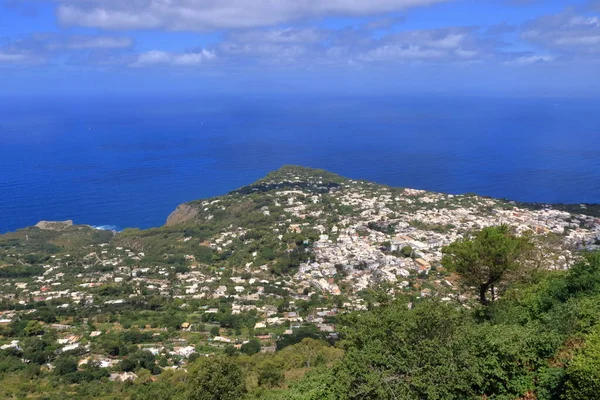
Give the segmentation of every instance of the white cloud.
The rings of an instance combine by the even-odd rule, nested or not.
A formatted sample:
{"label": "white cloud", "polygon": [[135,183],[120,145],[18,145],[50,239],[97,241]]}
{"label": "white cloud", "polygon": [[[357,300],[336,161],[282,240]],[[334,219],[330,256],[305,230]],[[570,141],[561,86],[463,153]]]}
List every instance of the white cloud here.
{"label": "white cloud", "polygon": [[218,45],[217,50],[225,58],[236,58],[245,57],[245,63],[253,61],[261,63],[286,64],[296,64],[304,61],[311,63],[322,56],[326,49],[322,42],[331,37],[332,33],[328,31],[311,28],[303,29],[293,29],[262,29],[246,30],[229,34],[222,43]]}
{"label": "white cloud", "polygon": [[175,30],[210,30],[226,28],[248,28],[273,25],[305,18],[333,15],[370,15],[400,11],[412,7],[425,6],[453,0],[138,0],[134,1],[112,0],[55,0],[60,3],[57,10],[58,18],[63,24],[111,29],[142,29],[159,28]]}
{"label": "white cloud", "polygon": [[[500,39],[487,35],[485,29],[474,27],[455,27],[432,29],[378,32],[376,36],[362,24],[354,27],[339,29],[329,29],[312,27],[290,28],[255,28],[231,30],[225,33],[221,42],[208,49],[191,50],[186,52],[165,51],[158,47],[146,52],[136,52],[131,38],[107,34],[91,35],[37,34],[14,41],[8,46],[0,47],[0,53],[9,54],[37,54],[47,60],[60,56],[77,65],[104,65],[142,67],[154,66],[171,67],[191,67],[205,64],[218,58],[218,68],[239,69],[267,68],[273,66],[283,66],[297,68],[340,67],[366,67],[370,64],[377,64],[377,68],[399,64],[416,64],[425,63],[433,65],[454,64],[469,65],[486,62],[500,62],[527,63],[526,58],[516,62],[515,58],[524,54],[503,53],[504,44]],[[70,0],[73,4],[99,6],[109,0]],[[124,7],[130,7],[130,3],[144,0],[131,0]],[[154,0],[163,5],[167,0]],[[273,0],[277,4],[288,4],[281,1]],[[169,0],[176,3],[184,0]]]}
{"label": "white cloud", "polygon": [[524,26],[521,34],[521,38],[526,41],[553,51],[576,56],[596,55],[600,54],[600,18],[596,16],[582,16],[573,14],[570,12],[565,12],[560,14],[539,18],[530,22]]}
{"label": "white cloud", "polygon": [[477,56],[478,54],[479,56],[479,52],[474,50],[465,50],[461,48],[463,47],[459,47],[459,48],[455,50],[455,52],[459,57],[464,58],[472,58]]}
{"label": "white cloud", "polygon": [[124,49],[133,46],[133,39],[126,37],[100,36],[86,35],[88,36],[69,36],[53,34],[36,34],[24,39],[20,42],[22,46],[35,47],[46,50],[51,52],[73,50],[116,49]]}
{"label": "white cloud", "polygon": [[434,41],[430,43],[430,45],[447,49],[455,49],[461,45],[466,36],[464,33],[451,33],[446,36],[440,39]]}
{"label": "white cloud", "polygon": [[479,56],[483,57],[487,53],[493,52],[495,48],[487,45],[480,40],[478,30],[469,28],[442,28],[442,29],[406,31],[384,37],[371,48],[364,51],[360,56],[361,60],[372,61],[415,61],[438,62],[463,62],[467,59],[472,59]]}
{"label": "white cloud", "polygon": [[522,56],[505,62],[506,65],[523,66],[538,64],[543,64],[551,62],[554,60],[554,57],[545,55],[544,56],[540,55],[528,55],[526,56]]}
{"label": "white cloud", "polygon": [[57,57],[62,57],[69,62],[79,59],[84,55],[91,55],[91,53],[100,53],[105,57],[109,57],[120,52],[126,52],[133,44],[133,40],[126,37],[100,36],[94,35],[66,35],[58,33],[36,33],[30,35],[18,38],[8,42],[0,47],[0,62],[4,63],[27,64],[47,62]]}
{"label": "white cloud", "polygon": [[64,43],[64,47],[70,49],[121,49],[131,47],[133,44],[133,40],[125,37],[101,37],[103,36],[93,37],[76,36],[71,38]]}
{"label": "white cloud", "polygon": [[130,48],[133,44],[133,40],[127,37],[102,36],[92,35],[78,35],[74,36],[55,33],[36,33],[31,35],[20,38],[7,43],[4,47],[19,53],[26,52],[33,52],[43,54],[83,50],[121,49]]}
{"label": "white cloud", "polygon": [[313,28],[300,29],[286,28],[282,29],[254,30],[238,32],[231,34],[229,38],[234,41],[248,43],[246,42],[275,43],[280,44],[303,43],[313,43],[324,39],[328,35],[324,32]]}
{"label": "white cloud", "polygon": [[216,47],[216,52],[223,61],[232,64],[250,66],[255,64],[295,65],[301,67],[313,68],[317,65],[342,66],[357,66],[372,63],[406,63],[417,64],[421,62],[432,64],[453,63],[474,63],[497,58],[500,44],[490,39],[482,39],[482,30],[475,28],[446,28],[427,30],[416,30],[393,33],[376,38],[362,28],[358,27],[339,30],[331,30],[311,28],[295,29],[260,29],[237,31],[226,36],[224,41]]}
{"label": "white cloud", "polygon": [[139,54],[136,61],[130,65],[134,67],[153,66],[159,65],[176,66],[196,66],[212,60],[216,58],[215,53],[204,49],[198,52],[181,53],[167,52],[155,50]]}
{"label": "white cloud", "polygon": [[599,35],[591,36],[567,37],[557,38],[554,43],[560,46],[595,46],[600,45],[600,33]]}
{"label": "white cloud", "polygon": [[28,56],[24,54],[8,53],[0,52],[0,63],[10,63],[28,61],[29,57]]}
{"label": "white cloud", "polygon": [[108,29],[143,29],[158,28],[164,23],[159,16],[153,13],[145,12],[140,10],[137,12],[133,9],[122,11],[114,9],[80,7],[73,5],[59,5],[57,12],[58,19],[63,23],[69,25],[101,28]]}
{"label": "white cloud", "polygon": [[435,49],[428,49],[413,45],[409,45],[405,46],[401,45],[385,45],[369,51],[361,56],[360,58],[367,61],[399,61],[408,60],[412,61],[417,60],[424,60],[439,59],[445,57],[446,53],[443,51]]}

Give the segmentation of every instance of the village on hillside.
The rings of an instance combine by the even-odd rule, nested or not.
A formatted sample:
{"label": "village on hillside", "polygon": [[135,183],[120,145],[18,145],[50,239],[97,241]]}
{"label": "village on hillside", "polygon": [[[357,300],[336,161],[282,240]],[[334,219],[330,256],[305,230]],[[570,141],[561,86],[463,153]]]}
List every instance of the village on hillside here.
{"label": "village on hillside", "polygon": [[[0,328],[2,332],[17,331],[33,336],[53,331],[53,342],[47,346],[55,354],[74,354],[80,366],[92,362],[109,372],[111,380],[128,380],[137,377],[126,361],[146,351],[156,369],[184,369],[189,359],[222,352],[274,352],[289,341],[315,336],[333,342],[338,338],[336,322],[342,313],[376,307],[381,296],[418,298],[433,297],[469,308],[473,297],[442,264],[443,248],[483,228],[503,224],[511,225],[519,235],[531,235],[536,243],[541,264],[550,269],[566,269],[574,262],[580,249],[596,250],[600,239],[600,220],[583,212],[575,214],[550,207],[530,208],[505,201],[470,195],[454,195],[389,187],[327,175],[320,171],[285,168],[259,182],[219,198],[191,202],[185,217],[170,218],[179,222],[149,231],[129,230],[74,246],[63,236],[74,227],[43,225],[3,236],[0,245]],[[5,335],[0,337],[1,350],[22,349],[24,342]],[[36,235],[48,235],[35,245]]]}

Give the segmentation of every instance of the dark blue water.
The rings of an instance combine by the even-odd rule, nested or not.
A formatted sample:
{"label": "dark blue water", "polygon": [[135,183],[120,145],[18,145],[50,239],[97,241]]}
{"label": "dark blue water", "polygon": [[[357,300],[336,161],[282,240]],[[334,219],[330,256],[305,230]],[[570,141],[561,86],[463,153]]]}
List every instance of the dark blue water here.
{"label": "dark blue water", "polygon": [[284,164],[298,164],[327,169],[343,175],[392,185],[455,193],[469,192],[524,201],[555,202],[600,202],[600,100],[583,99],[386,98],[283,97],[248,96],[242,97],[88,99],[84,98],[0,99],[0,233],[34,224],[40,220],[74,219],[76,223],[144,228],[163,224],[168,214],[181,202],[225,193],[260,178]]}

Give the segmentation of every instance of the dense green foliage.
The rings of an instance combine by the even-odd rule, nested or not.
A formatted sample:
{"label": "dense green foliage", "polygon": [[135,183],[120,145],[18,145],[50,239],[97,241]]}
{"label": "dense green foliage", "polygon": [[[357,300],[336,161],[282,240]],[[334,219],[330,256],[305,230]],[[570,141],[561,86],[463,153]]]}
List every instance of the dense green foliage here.
{"label": "dense green foliage", "polygon": [[600,394],[600,330],[597,326],[592,333],[584,337],[584,344],[570,363],[566,376],[565,394],[564,398],[570,400],[581,399],[591,399]]}
{"label": "dense green foliage", "polygon": [[525,255],[531,248],[531,243],[528,237],[518,237],[511,232],[511,227],[506,225],[485,228],[476,233],[473,238],[460,240],[444,248],[445,255],[441,263],[451,271],[457,272],[466,286],[476,288],[480,303],[484,305],[489,303],[488,295],[491,291],[491,299],[494,300],[498,286],[512,273],[523,267],[527,261]]}
{"label": "dense green foliage", "polygon": [[223,357],[218,357],[210,360],[205,359],[196,364],[191,372],[191,377],[185,397],[190,400],[236,400],[241,398],[246,392],[243,373],[239,366]]}
{"label": "dense green foliage", "polygon": [[419,302],[411,310],[405,302],[395,302],[368,312],[350,314],[343,319],[345,358],[331,370],[316,376],[308,375],[302,384],[310,387],[299,392],[295,384],[279,398],[300,399],[479,399],[515,399],[519,398],[556,399],[597,399],[599,391],[600,349],[600,255],[592,254],[569,271],[550,274],[535,285],[528,287],[516,287],[482,313],[483,309],[465,310],[451,304],[428,300]]}

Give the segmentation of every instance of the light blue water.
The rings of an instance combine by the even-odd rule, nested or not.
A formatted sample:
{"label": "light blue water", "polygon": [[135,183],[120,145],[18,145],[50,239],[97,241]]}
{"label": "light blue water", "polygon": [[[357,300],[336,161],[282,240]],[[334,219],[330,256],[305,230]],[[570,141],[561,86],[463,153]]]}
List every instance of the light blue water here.
{"label": "light blue water", "polygon": [[144,228],[163,224],[168,214],[180,203],[199,198],[219,195],[250,183],[284,164],[298,164],[326,169],[347,176],[392,185],[455,193],[475,192],[484,195],[537,202],[600,202],[600,100],[584,99],[387,98],[259,97],[88,99],[84,98],[22,99],[0,99],[0,233],[34,224],[40,220],[74,219],[76,223]]}

